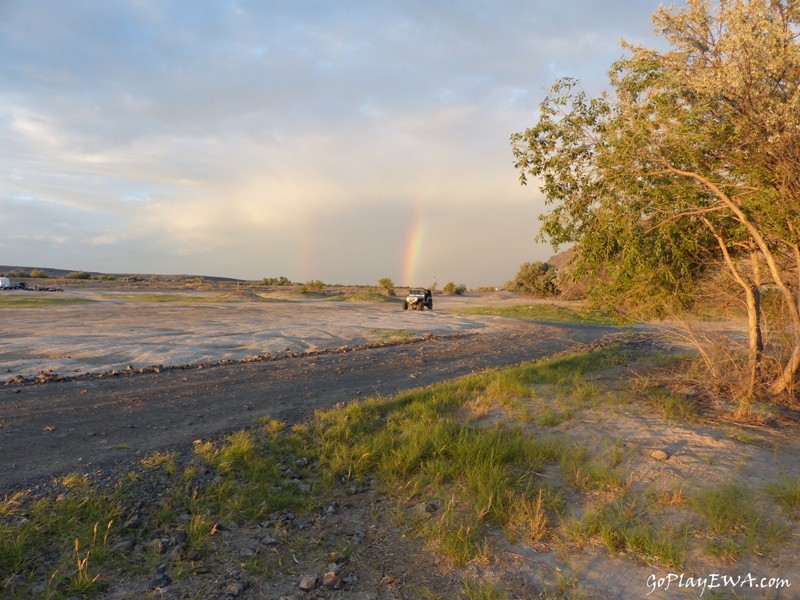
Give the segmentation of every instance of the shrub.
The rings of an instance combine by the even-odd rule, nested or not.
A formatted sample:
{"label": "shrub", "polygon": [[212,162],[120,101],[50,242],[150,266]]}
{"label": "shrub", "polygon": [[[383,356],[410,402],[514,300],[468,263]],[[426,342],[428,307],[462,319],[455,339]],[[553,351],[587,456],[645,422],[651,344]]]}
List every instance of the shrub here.
{"label": "shrub", "polygon": [[390,296],[396,296],[396,291],[392,279],[388,278],[383,278],[378,281],[379,286],[385,289],[387,294]]}
{"label": "shrub", "polygon": [[443,288],[443,292],[447,294],[463,295],[467,290],[466,286],[462,284],[457,285],[451,281],[446,284]]}
{"label": "shrub", "polygon": [[318,293],[323,291],[325,285],[322,281],[318,280],[311,280],[302,285],[300,288],[301,293],[306,293],[311,292]]}
{"label": "shrub", "polygon": [[92,278],[91,274],[85,271],[75,271],[77,272],[72,272],[64,276],[69,279],[87,280]]}
{"label": "shrub", "polygon": [[39,269],[34,269],[30,271],[29,277],[33,278],[40,279],[48,278],[49,276],[43,270]]}
{"label": "shrub", "polygon": [[523,263],[520,268],[514,279],[507,284],[508,289],[541,296],[553,296],[557,295],[559,291],[556,281],[558,270],[555,266],[546,262],[536,261]]}
{"label": "shrub", "polygon": [[287,286],[293,284],[287,277],[283,276],[278,276],[280,277],[275,277],[265,278],[262,280],[264,285],[269,286]]}

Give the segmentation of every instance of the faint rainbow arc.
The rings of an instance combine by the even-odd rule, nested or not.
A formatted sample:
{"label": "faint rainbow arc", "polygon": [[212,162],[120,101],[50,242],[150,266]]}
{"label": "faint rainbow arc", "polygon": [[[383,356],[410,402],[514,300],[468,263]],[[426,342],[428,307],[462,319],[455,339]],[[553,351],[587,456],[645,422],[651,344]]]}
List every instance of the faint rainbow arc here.
{"label": "faint rainbow arc", "polygon": [[425,223],[422,215],[418,213],[415,217],[409,230],[406,246],[404,258],[403,277],[404,285],[409,286],[416,285],[414,278],[415,278],[424,239]]}

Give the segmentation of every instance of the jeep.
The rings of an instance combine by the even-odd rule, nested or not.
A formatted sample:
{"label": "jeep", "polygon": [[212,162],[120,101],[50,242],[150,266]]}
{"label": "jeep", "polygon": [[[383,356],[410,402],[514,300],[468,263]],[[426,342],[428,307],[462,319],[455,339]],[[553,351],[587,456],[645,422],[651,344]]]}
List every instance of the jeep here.
{"label": "jeep", "polygon": [[413,309],[422,310],[426,307],[430,310],[432,310],[432,295],[431,290],[422,288],[411,288],[403,303],[403,310]]}

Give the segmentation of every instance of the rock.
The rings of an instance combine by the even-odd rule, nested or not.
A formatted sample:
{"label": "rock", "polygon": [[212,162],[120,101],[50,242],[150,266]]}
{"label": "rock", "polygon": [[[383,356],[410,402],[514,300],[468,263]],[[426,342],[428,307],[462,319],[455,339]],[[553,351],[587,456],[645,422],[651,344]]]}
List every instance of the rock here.
{"label": "rock", "polygon": [[140,525],[140,518],[138,514],[134,514],[127,520],[123,526],[123,529],[137,529]]}
{"label": "rock", "polygon": [[300,458],[299,458],[295,461],[295,465],[299,468],[303,468],[307,467],[309,463],[309,459],[306,457],[302,457]]}
{"label": "rock", "polygon": [[285,510],[283,513],[278,516],[278,522],[282,524],[290,523],[296,520],[296,516],[289,510]]}
{"label": "rock", "polygon": [[323,577],[322,584],[324,586],[331,589],[339,589],[341,586],[342,580],[340,576],[332,571],[328,571]]}
{"label": "rock", "polygon": [[118,542],[113,546],[113,550],[120,552],[127,552],[132,551],[135,545],[133,540],[129,539],[123,539]]}
{"label": "rock", "polygon": [[665,451],[661,450],[655,450],[650,453],[650,457],[655,460],[660,461],[667,461],[670,457]]}
{"label": "rock", "polygon": [[328,568],[328,572],[338,575],[341,571],[341,565],[336,563],[330,563],[327,568]]}
{"label": "rock", "polygon": [[310,493],[312,488],[309,484],[302,481],[298,479],[292,479],[291,481],[297,488],[299,492],[306,494]]}
{"label": "rock", "polygon": [[366,536],[366,532],[364,529],[359,527],[360,528],[356,528],[350,538],[353,543],[360,543]]}
{"label": "rock", "polygon": [[239,556],[243,558],[249,558],[254,556],[257,554],[257,550],[251,547],[242,547],[239,552]]}
{"label": "rock", "polygon": [[169,586],[172,582],[171,578],[165,573],[161,574],[158,574],[151,580],[149,588],[151,590],[155,590],[164,588]]}
{"label": "rock", "polygon": [[303,591],[308,592],[314,590],[318,586],[319,580],[318,576],[314,575],[304,575],[301,579],[298,585],[298,588]]}
{"label": "rock", "polygon": [[239,581],[231,581],[226,587],[226,591],[225,593],[227,597],[235,598],[240,596],[247,588],[246,583]]}

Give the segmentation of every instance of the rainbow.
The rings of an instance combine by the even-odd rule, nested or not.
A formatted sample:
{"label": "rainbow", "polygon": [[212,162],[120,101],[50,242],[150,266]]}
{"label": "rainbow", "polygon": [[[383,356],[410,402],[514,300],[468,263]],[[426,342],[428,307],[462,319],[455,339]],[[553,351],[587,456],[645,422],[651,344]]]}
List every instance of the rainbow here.
{"label": "rainbow", "polygon": [[409,229],[404,257],[403,274],[403,279],[404,285],[408,286],[419,285],[414,279],[417,275],[417,268],[423,242],[424,238],[425,223],[421,211],[417,211]]}

